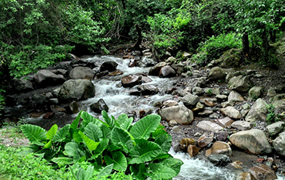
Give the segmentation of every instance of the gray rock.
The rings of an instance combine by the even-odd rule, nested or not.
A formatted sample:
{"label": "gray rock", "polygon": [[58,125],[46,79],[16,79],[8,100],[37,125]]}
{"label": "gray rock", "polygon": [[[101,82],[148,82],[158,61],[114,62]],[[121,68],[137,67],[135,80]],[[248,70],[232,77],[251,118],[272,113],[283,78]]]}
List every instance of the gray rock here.
{"label": "gray rock", "polygon": [[165,66],[161,68],[159,73],[159,77],[175,77],[176,76],[176,72],[175,71],[172,67],[167,65],[168,66]]}
{"label": "gray rock", "polygon": [[260,164],[258,165],[257,165],[249,169],[249,172],[252,174],[255,179],[260,180],[273,180],[277,179],[277,177],[275,173],[271,168],[264,164]]}
{"label": "gray rock", "polygon": [[215,121],[224,127],[227,128],[229,128],[234,121],[230,118],[228,117],[224,117],[226,118],[218,119]]}
{"label": "gray rock", "polygon": [[69,76],[72,79],[87,79],[92,80],[95,74],[95,71],[91,69],[88,67],[76,67],[74,68],[70,71]]}
{"label": "gray rock", "polygon": [[228,102],[241,102],[245,101],[245,100],[239,93],[235,91],[231,91],[228,97]]}
{"label": "gray rock", "polygon": [[242,131],[248,130],[252,128],[252,124],[246,121],[236,121],[232,123],[231,126],[232,127]]}
{"label": "gray rock", "polygon": [[226,95],[216,95],[215,97],[220,100],[225,100],[229,97]]}
{"label": "gray rock", "polygon": [[169,107],[178,105],[178,102],[174,100],[166,100],[168,101],[164,101],[163,104],[164,107]]}
{"label": "gray rock", "polygon": [[118,65],[116,62],[112,61],[107,61],[103,63],[100,67],[100,72],[106,71],[106,70],[110,72],[115,71]]}
{"label": "gray rock", "polygon": [[69,103],[68,110],[73,114],[75,114],[79,112],[79,106],[77,102],[75,101],[71,101],[73,102]]}
{"label": "gray rock", "polygon": [[167,66],[167,63],[165,62],[161,62],[152,67],[149,71],[149,75],[159,76],[159,73],[162,67]]}
{"label": "gray rock", "polygon": [[272,152],[272,149],[269,143],[268,142],[266,137],[263,131],[258,129],[252,129],[250,130],[237,132],[237,133],[231,135],[229,139],[232,144],[242,149],[247,150],[254,154],[268,154]]}
{"label": "gray rock", "polygon": [[91,110],[95,112],[96,113],[101,113],[101,111],[105,110],[107,113],[109,109],[107,105],[103,99],[101,99],[99,100],[95,103],[90,106]]}
{"label": "gray rock", "polygon": [[226,155],[222,154],[211,154],[208,158],[208,160],[216,166],[225,166],[230,162],[231,162],[230,158]]}
{"label": "gray rock", "polygon": [[58,104],[59,102],[58,98],[51,98],[50,100],[49,98],[49,103],[52,104]]}
{"label": "gray rock", "polygon": [[178,123],[181,124],[190,124],[194,119],[193,112],[189,109],[184,106],[174,106],[170,107],[167,107],[159,110],[158,112],[163,120],[169,121],[174,120]]}
{"label": "gray rock", "polygon": [[264,88],[259,86],[255,86],[251,88],[248,93],[249,95],[249,99],[253,99],[254,100],[258,98],[263,94],[263,90]]}
{"label": "gray rock", "polygon": [[208,78],[210,80],[220,80],[218,79],[224,80],[224,79],[226,75],[226,70],[222,68],[218,67],[214,67],[210,70]]}
{"label": "gray rock", "polygon": [[283,110],[285,110],[285,99],[284,101],[285,97],[285,94],[278,94],[275,96],[274,97],[272,101],[272,105],[276,108],[279,108]]}
{"label": "gray rock", "polygon": [[195,95],[202,95],[204,92],[202,88],[198,87],[194,87],[192,90],[192,94]]}
{"label": "gray rock", "polygon": [[62,86],[58,95],[59,100],[64,101],[70,102],[74,100],[76,101],[80,100],[84,100],[95,96],[95,88],[93,84],[90,80],[82,79],[73,79],[66,81]]}
{"label": "gray rock", "polygon": [[198,123],[197,126],[198,127],[204,130],[208,131],[215,132],[219,131],[223,129],[223,127],[217,124],[210,121],[202,121]]}
{"label": "gray rock", "polygon": [[29,105],[32,107],[37,108],[39,108],[45,104],[47,99],[46,100],[46,96],[42,94],[34,93],[36,94],[34,94],[30,97],[30,101]]}
{"label": "gray rock", "polygon": [[275,90],[276,89],[272,87],[268,89],[267,96],[269,97],[273,97],[277,94]]}
{"label": "gray rock", "polygon": [[65,79],[62,75],[57,75],[52,72],[49,70],[42,70],[38,71],[34,76],[34,79],[37,84],[42,87],[46,87],[52,85],[57,85],[62,83],[66,80]]}
{"label": "gray rock", "polygon": [[33,86],[32,82],[26,77],[23,77],[19,79],[15,78],[13,80],[13,85],[16,91],[21,92],[30,91],[34,89]]}
{"label": "gray rock", "polygon": [[142,95],[151,95],[156,94],[160,91],[159,90],[156,86],[152,85],[148,85],[149,84],[145,85],[141,85],[136,88],[141,92]]}
{"label": "gray rock", "polygon": [[282,130],[283,130],[284,125],[285,127],[285,122],[279,121],[280,122],[276,122],[267,126],[266,129],[269,133],[272,137],[273,136],[277,134]]}
{"label": "gray rock", "polygon": [[189,93],[186,93],[188,94],[181,99],[185,106],[189,107],[194,106],[198,103],[200,99],[199,98],[197,95],[193,95]]}
{"label": "gray rock", "polygon": [[142,84],[142,77],[137,75],[130,75],[123,77],[121,80],[122,86],[125,87],[132,87],[136,85]]}
{"label": "gray rock", "polygon": [[277,138],[273,141],[273,147],[276,151],[277,153],[283,156],[285,156],[285,132],[283,132],[279,134]]}
{"label": "gray rock", "polygon": [[250,122],[254,122],[258,120],[265,121],[267,117],[267,104],[263,99],[259,98],[260,99],[257,99],[253,106],[252,106],[245,119],[245,120]]}
{"label": "gray rock", "polygon": [[236,76],[231,78],[228,83],[228,88],[232,90],[235,90],[239,92],[247,92],[250,88],[252,83],[251,82],[249,78],[249,76],[245,76],[239,75],[241,76]]}
{"label": "gray rock", "polygon": [[229,107],[226,107],[219,110],[225,115],[231,118],[236,119],[240,119],[242,117],[240,112],[233,107],[231,106],[227,106]]}

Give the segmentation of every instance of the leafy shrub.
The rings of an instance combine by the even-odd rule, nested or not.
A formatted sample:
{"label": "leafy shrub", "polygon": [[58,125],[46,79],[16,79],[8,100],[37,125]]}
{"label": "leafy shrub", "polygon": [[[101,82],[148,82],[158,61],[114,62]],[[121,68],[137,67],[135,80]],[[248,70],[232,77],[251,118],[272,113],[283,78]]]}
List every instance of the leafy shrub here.
{"label": "leafy shrub", "polygon": [[240,38],[237,34],[233,33],[228,33],[230,34],[221,34],[217,36],[213,36],[209,39],[203,43],[200,44],[200,48],[197,50],[199,51],[195,56],[194,54],[192,59],[193,59],[197,61],[199,63],[207,64],[208,63],[212,60],[219,58],[225,51],[234,48],[240,48],[242,47],[242,43]]}
{"label": "leafy shrub", "polygon": [[[123,171],[138,179],[145,179],[148,177],[155,179],[169,179],[175,176],[179,173],[182,161],[173,158],[168,153],[171,146],[172,138],[164,129],[160,124],[160,116],[156,115],[148,115],[132,125],[134,119],[129,117],[125,114],[120,115],[116,121],[112,115],[111,119],[106,112],[102,111],[104,121],[95,118],[86,112],[82,111],[72,123],[65,126],[59,130],[56,124],[52,126],[50,130],[46,132],[45,130],[38,126],[32,125],[23,125],[21,128],[24,134],[32,144],[31,149],[34,153],[42,154],[45,159],[55,163],[60,167],[80,162],[89,161],[94,167],[96,171],[111,165],[114,172],[119,172]],[[80,118],[83,119],[78,128]]]}

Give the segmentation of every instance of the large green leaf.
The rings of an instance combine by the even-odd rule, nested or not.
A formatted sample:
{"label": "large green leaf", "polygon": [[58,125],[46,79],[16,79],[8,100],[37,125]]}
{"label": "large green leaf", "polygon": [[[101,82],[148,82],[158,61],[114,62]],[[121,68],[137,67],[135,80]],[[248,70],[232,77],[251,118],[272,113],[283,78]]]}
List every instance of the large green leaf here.
{"label": "large green leaf", "polygon": [[74,160],[77,161],[86,155],[85,154],[84,152],[80,150],[79,145],[78,143],[74,142],[70,142],[66,144],[64,148],[66,150],[63,153],[68,156],[73,157]]}
{"label": "large green leaf", "polygon": [[116,121],[116,124],[118,124],[120,128],[121,127],[123,129],[128,130],[133,122],[133,118],[131,117],[132,118],[127,118],[129,117],[125,114],[121,114]]}
{"label": "large green leaf", "polygon": [[159,125],[161,118],[159,115],[151,114],[146,116],[134,124],[131,129],[130,132],[136,140],[137,139],[148,139],[151,133],[155,131]]}
{"label": "large green leaf", "polygon": [[110,118],[105,110],[103,110],[102,113],[103,118],[106,123],[112,128],[115,126],[115,123],[113,118]]}
{"label": "large green leaf", "polygon": [[49,140],[52,140],[56,133],[58,129],[58,128],[57,124],[54,124],[46,134],[46,138]]}
{"label": "large green leaf", "polygon": [[46,140],[46,130],[38,126],[29,124],[26,124],[21,126],[21,129],[23,133],[28,139],[32,144],[36,144],[37,145],[42,146],[45,144],[41,141]]}
{"label": "large green leaf", "polygon": [[108,127],[110,126],[106,123],[100,120],[95,118],[91,115],[84,111],[83,111],[81,115],[82,120],[83,118],[83,123],[82,121],[81,126],[84,128],[91,122],[95,124],[97,126],[99,126],[104,125]]}
{"label": "large green leaf", "polygon": [[168,134],[163,134],[159,135],[157,138],[156,136],[155,143],[156,143],[160,145],[162,149],[163,152],[168,153],[171,147],[172,139],[172,137]]}
{"label": "large green leaf", "polygon": [[64,142],[66,139],[68,135],[70,128],[70,124],[68,124],[66,125],[58,131],[57,132],[53,138],[53,141],[56,142]]}
{"label": "large green leaf", "polygon": [[81,115],[83,111],[81,111],[76,118],[72,123],[70,127],[70,129],[74,132],[78,127],[81,116]]}
{"label": "large green leaf", "polygon": [[84,132],[88,138],[89,138],[94,141],[98,141],[97,142],[99,141],[102,136],[103,138],[103,134],[100,128],[101,127],[99,127],[92,122],[90,123],[85,127]]}
{"label": "large green leaf", "polygon": [[151,160],[159,155],[162,151],[160,146],[154,142],[149,141],[142,139],[136,139],[135,142],[136,142],[136,146],[131,150],[130,155],[132,158],[129,162],[129,164],[138,164],[146,162]]}
{"label": "large green leaf", "polygon": [[92,158],[95,159],[102,154],[105,149],[107,149],[109,143],[109,139],[102,139],[100,142],[100,143],[97,147],[93,154]]}
{"label": "large green leaf", "polygon": [[44,145],[43,149],[48,149],[52,147],[52,141],[50,140],[49,142]]}
{"label": "large green leaf", "polygon": [[94,151],[100,143],[98,142],[96,142],[87,137],[86,135],[81,132],[79,132],[79,134],[88,148],[90,152]]}
{"label": "large green leaf", "polygon": [[148,173],[146,175],[153,179],[171,179],[177,175],[175,171],[171,168],[161,163],[153,163],[155,164],[150,164],[148,169]]}
{"label": "large green leaf", "polygon": [[135,179],[142,180],[143,180],[147,179],[145,174],[146,170],[146,167],[144,163],[140,164],[134,164],[130,166],[130,169],[133,177],[135,177]]}
{"label": "large green leaf", "polygon": [[69,164],[71,164],[73,161],[73,159],[69,157],[55,157],[57,158],[52,158],[51,161],[59,165],[59,166],[63,166]]}
{"label": "large green leaf", "polygon": [[128,151],[130,150],[127,145],[131,140],[132,142],[132,137],[130,136],[128,132],[120,128],[116,127],[112,130],[111,137],[112,142],[115,146],[122,147]]}
{"label": "large green leaf", "polygon": [[109,155],[104,156],[105,162],[106,160],[107,165],[114,164],[113,169],[119,171],[126,171],[128,165],[127,160],[125,156],[121,151],[116,151],[118,152],[112,152],[112,158],[108,156]]}
{"label": "large green leaf", "polygon": [[111,129],[110,128],[105,126],[102,126],[100,127],[103,134],[103,138],[105,138],[110,139],[111,137]]}
{"label": "large green leaf", "polygon": [[158,136],[164,134],[168,134],[167,131],[166,131],[164,126],[160,124],[157,128],[152,134],[152,136],[154,139]]}
{"label": "large green leaf", "polygon": [[97,179],[102,179],[100,178],[106,176],[110,175],[113,169],[113,164],[111,164],[101,169],[97,175]]}
{"label": "large green leaf", "polygon": [[161,163],[167,166],[168,167],[172,168],[176,173],[175,177],[176,176],[179,174],[181,167],[183,164],[184,163],[180,160],[175,158],[170,157],[172,158],[168,158],[162,161]]}

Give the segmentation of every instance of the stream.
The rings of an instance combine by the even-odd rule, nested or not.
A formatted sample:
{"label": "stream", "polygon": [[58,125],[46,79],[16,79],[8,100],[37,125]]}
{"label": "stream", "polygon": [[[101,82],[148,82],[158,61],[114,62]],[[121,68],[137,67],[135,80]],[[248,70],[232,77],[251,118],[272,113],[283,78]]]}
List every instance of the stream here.
{"label": "stream", "polygon": [[[154,114],[164,100],[174,99],[174,96],[165,92],[172,88],[180,79],[179,77],[167,78],[160,78],[156,76],[148,76],[152,81],[144,84],[154,85],[159,89],[159,93],[155,95],[139,96],[129,95],[130,89],[122,87],[121,82],[121,78],[127,75],[134,74],[148,74],[150,67],[128,67],[129,59],[123,59],[112,56],[94,56],[94,57],[83,59],[86,61],[90,61],[95,63],[97,67],[94,68],[95,71],[99,71],[99,68],[104,61],[113,61],[118,64],[117,69],[123,72],[123,74],[116,76],[106,76],[92,81],[95,86],[96,96],[92,98],[79,102],[81,109],[86,111],[96,117],[102,119],[101,115],[94,112],[90,109],[90,105],[97,102],[98,100],[103,99],[109,108],[108,114],[113,115],[116,119],[121,113],[129,114],[133,112],[138,115],[140,111],[144,110],[146,112]],[[178,176],[173,179],[178,180],[183,180],[181,179],[190,180],[233,180],[237,177],[234,172],[225,168],[215,166],[211,163],[197,158],[191,158],[187,153],[181,152],[176,152],[171,148],[169,152],[175,158],[181,159],[184,163]],[[56,120],[62,123],[70,123],[78,114],[73,114],[69,120],[64,120],[64,122],[60,119]],[[33,118],[28,118],[27,121],[33,122],[40,121],[40,118],[37,119]],[[279,176],[280,180],[284,177]],[[51,123],[60,123],[54,121]],[[139,116],[134,119],[138,120]]]}

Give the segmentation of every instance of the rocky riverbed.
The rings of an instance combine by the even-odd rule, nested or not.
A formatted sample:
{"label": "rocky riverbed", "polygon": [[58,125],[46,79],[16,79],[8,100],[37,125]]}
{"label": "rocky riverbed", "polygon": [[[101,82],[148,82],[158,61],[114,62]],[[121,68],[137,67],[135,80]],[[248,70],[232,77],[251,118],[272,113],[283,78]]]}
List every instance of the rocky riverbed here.
{"label": "rocky riverbed", "polygon": [[[218,179],[277,179],[276,172],[281,180],[285,169],[285,138],[283,112],[285,108],[285,89],[282,71],[267,70],[254,68],[244,69],[223,68],[213,62],[214,67],[200,67],[189,61],[177,63],[175,57],[170,57],[164,62],[158,62],[153,59],[150,51],[146,50],[142,56],[137,52],[131,52],[124,56],[117,57],[113,56],[92,56],[79,58],[75,56],[69,61],[62,62],[52,68],[41,70],[34,74],[21,79],[16,79],[11,82],[11,93],[7,98],[7,105],[4,116],[6,121],[17,121],[21,118],[30,123],[39,125],[47,129],[55,123],[61,126],[71,122],[80,110],[84,110],[99,118],[101,110],[105,110],[116,117],[121,113],[125,113],[137,120],[148,114],[157,113],[162,116],[162,123],[173,137],[172,152],[173,156],[183,152],[190,154],[193,160],[197,159],[209,163],[213,166],[226,168],[234,176],[226,175],[222,176]],[[189,53],[184,53],[185,59],[189,57]],[[177,178],[188,179],[184,175]],[[267,122],[270,116],[272,122]],[[216,179],[211,174],[209,178]]]}

